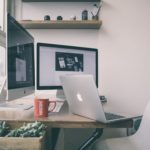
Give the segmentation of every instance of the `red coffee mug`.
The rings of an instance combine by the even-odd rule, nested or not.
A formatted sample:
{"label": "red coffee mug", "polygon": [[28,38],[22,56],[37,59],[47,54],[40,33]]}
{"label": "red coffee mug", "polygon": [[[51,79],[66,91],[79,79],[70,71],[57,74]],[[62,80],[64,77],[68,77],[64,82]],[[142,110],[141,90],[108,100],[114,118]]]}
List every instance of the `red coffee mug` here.
{"label": "red coffee mug", "polygon": [[[34,116],[35,118],[44,117],[48,117],[48,113],[53,111],[55,109],[56,105],[56,101],[49,101],[49,99],[38,99],[38,98],[34,100]],[[49,107],[52,103],[53,105],[53,106],[49,111]]]}

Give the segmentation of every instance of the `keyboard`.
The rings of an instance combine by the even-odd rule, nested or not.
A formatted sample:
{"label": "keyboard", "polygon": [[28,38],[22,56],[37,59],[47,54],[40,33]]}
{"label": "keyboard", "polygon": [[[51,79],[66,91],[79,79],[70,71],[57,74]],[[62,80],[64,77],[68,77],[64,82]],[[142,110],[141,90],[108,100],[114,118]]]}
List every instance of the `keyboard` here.
{"label": "keyboard", "polygon": [[105,113],[106,120],[112,120],[117,119],[124,118],[126,117],[122,116],[110,113]]}

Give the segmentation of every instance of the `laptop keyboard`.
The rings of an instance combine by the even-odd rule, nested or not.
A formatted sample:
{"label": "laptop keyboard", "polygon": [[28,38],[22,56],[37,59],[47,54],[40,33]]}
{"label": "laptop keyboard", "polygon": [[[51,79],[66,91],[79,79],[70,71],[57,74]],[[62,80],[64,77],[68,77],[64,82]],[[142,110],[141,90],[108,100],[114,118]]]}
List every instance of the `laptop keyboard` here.
{"label": "laptop keyboard", "polygon": [[122,116],[110,113],[105,113],[106,120],[112,120],[117,119],[124,118],[126,117]]}

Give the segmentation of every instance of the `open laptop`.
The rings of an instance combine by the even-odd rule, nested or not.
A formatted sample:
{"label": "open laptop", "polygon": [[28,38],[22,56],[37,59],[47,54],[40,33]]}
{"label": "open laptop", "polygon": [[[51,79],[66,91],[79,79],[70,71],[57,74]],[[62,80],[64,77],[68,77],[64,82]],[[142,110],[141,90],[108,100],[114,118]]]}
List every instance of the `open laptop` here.
{"label": "open laptop", "polygon": [[116,115],[109,112],[109,113],[104,112],[104,111],[101,101],[100,102],[98,91],[96,86],[92,75],[67,75],[65,76],[61,76],[60,78],[63,88],[65,95],[69,105],[69,107],[72,113],[82,116],[98,121],[105,123],[113,122],[121,120],[123,120],[135,117],[136,116],[126,116]]}

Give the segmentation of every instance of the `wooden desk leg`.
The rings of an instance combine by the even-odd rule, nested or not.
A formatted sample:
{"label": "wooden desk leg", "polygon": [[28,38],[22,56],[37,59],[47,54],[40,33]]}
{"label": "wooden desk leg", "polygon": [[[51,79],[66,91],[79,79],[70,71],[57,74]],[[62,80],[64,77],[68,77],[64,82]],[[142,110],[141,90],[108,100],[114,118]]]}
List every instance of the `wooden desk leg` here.
{"label": "wooden desk leg", "polygon": [[90,139],[88,139],[80,146],[81,147],[77,149],[79,150],[85,150],[93,143],[100,137],[101,137],[101,136],[103,132],[103,128],[96,128],[96,129],[93,133],[89,138]]}

